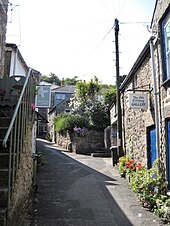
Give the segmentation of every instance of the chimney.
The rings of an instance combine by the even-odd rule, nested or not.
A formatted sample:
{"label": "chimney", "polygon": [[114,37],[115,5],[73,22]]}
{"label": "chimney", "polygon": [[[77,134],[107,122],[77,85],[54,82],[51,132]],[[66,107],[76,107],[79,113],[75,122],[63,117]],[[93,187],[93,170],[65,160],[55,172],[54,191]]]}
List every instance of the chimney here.
{"label": "chimney", "polygon": [[64,77],[61,81],[61,86],[64,86]]}

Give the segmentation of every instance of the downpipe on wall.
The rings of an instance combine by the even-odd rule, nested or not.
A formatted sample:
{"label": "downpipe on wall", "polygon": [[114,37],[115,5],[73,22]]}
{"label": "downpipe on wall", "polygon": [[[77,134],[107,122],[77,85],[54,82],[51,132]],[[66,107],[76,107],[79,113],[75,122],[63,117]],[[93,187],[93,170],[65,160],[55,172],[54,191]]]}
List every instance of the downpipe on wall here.
{"label": "downpipe on wall", "polygon": [[150,51],[151,57],[152,73],[153,85],[154,101],[154,106],[155,112],[154,110],[155,116],[155,121],[156,137],[156,150],[158,161],[158,173],[160,173],[160,159],[159,142],[159,125],[158,108],[158,100],[157,95],[158,95],[157,91],[156,80],[156,75],[154,59],[154,50],[153,41],[155,38],[153,35],[150,39]]}

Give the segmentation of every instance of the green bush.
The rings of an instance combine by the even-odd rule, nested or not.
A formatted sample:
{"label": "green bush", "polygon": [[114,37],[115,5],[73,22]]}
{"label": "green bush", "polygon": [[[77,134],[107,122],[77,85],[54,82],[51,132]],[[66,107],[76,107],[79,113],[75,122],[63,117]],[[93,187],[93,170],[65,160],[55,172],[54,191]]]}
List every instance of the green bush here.
{"label": "green bush", "polygon": [[75,127],[77,127],[84,128],[82,127],[88,128],[89,126],[88,119],[84,116],[82,116],[78,114],[70,114],[72,115],[67,115],[57,116],[55,119],[56,131],[59,132],[65,132],[70,131],[68,132],[73,132]]}
{"label": "green bush", "polygon": [[63,123],[66,119],[67,116],[65,115],[60,115],[62,116],[57,116],[54,118],[54,122],[56,129],[57,133],[58,132],[62,131]]}

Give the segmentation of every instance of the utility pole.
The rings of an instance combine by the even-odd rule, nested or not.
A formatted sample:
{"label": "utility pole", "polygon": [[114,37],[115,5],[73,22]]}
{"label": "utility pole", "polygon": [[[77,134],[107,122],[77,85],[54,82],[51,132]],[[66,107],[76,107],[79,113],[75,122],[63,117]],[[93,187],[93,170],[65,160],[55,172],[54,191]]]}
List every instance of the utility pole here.
{"label": "utility pole", "polygon": [[115,19],[115,26],[114,24],[115,32],[115,40],[116,58],[116,91],[117,89],[116,97],[117,115],[117,139],[118,153],[118,157],[120,157],[124,155],[122,145],[122,116],[121,111],[120,94],[120,83],[119,66],[119,44],[118,40],[119,30],[119,23],[118,19]]}

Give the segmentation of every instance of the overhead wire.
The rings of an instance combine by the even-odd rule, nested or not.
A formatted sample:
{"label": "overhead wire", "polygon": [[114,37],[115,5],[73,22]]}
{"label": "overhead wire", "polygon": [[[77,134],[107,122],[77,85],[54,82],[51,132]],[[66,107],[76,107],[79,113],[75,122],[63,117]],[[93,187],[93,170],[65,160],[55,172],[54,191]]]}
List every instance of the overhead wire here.
{"label": "overhead wire", "polygon": [[114,0],[112,0],[113,9],[115,13],[115,17],[117,17],[117,14],[116,9],[114,4]]}
{"label": "overhead wire", "polygon": [[19,47],[21,44],[21,39],[22,41],[21,36],[22,35],[21,28],[21,21],[20,17],[21,19],[20,14],[20,10],[18,6],[18,17],[19,31]]}
{"label": "overhead wire", "polygon": [[100,0],[100,1],[104,7],[109,13],[109,14],[113,16],[112,13],[108,7],[104,4],[103,0]]}
{"label": "overhead wire", "polygon": [[114,27],[113,25],[105,35],[104,35],[102,39],[100,39],[100,40],[96,46],[90,53],[89,55],[91,55],[99,46],[108,36],[113,29]]}
{"label": "overhead wire", "polygon": [[[121,8],[119,7],[118,17],[119,17],[124,7],[127,0],[124,0],[123,4],[122,4]],[[119,4],[120,3],[120,0],[119,0]],[[120,6],[121,5],[119,5],[119,6]]]}

